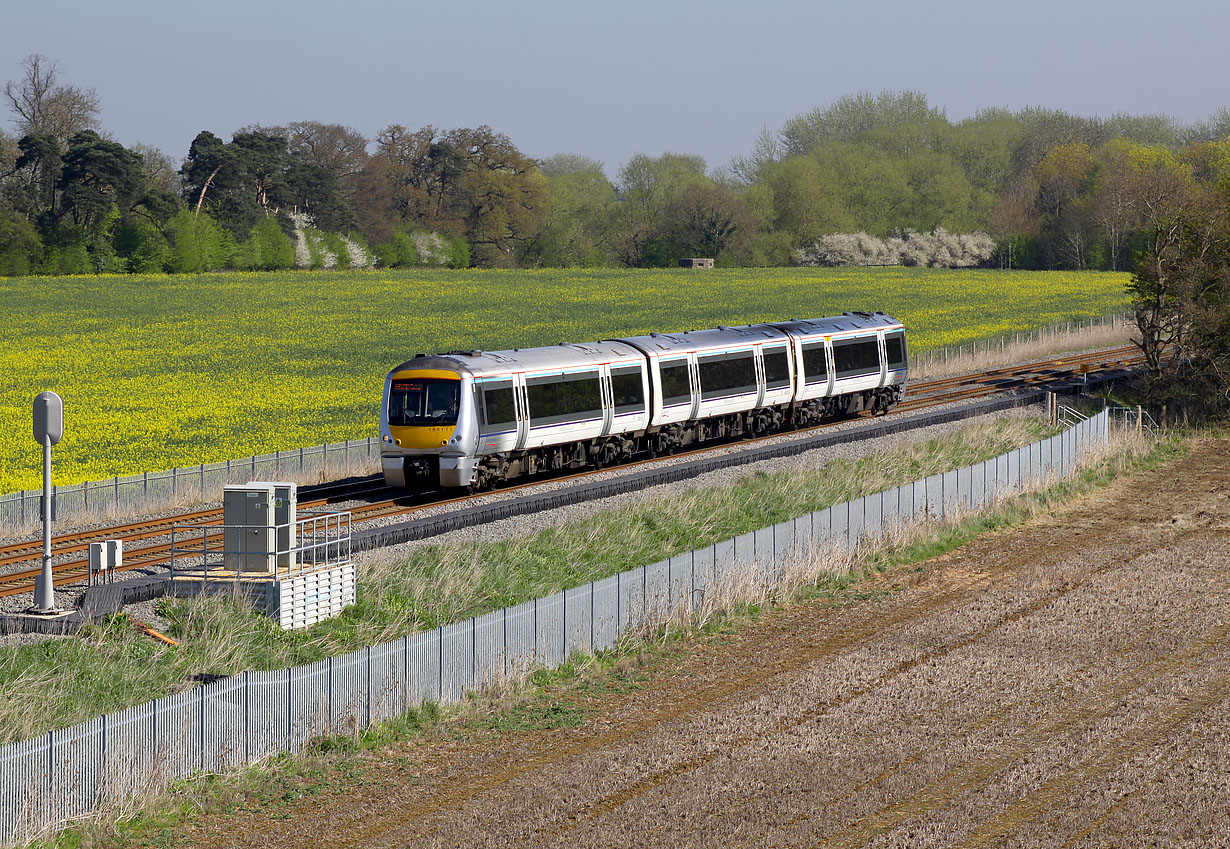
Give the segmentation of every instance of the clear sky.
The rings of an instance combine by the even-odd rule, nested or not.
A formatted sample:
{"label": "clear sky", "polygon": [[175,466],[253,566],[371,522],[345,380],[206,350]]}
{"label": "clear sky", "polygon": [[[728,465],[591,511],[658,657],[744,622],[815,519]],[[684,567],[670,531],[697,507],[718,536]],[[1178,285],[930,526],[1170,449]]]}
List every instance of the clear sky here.
{"label": "clear sky", "polygon": [[920,90],[955,121],[984,106],[1042,105],[1088,115],[1164,112],[1185,120],[1202,119],[1230,101],[1226,35],[1230,30],[1230,4],[1222,0],[941,0],[842,0],[706,0],[470,0],[466,2],[277,0],[115,0],[86,2],[5,0],[0,16],[0,80],[17,79],[20,59],[36,51],[61,61],[65,81],[98,90],[105,129],[121,143],[150,142],[180,161],[196,133],[206,128],[227,139],[239,126],[311,120],[348,124],[371,136],[388,124],[447,127],[489,124],[533,157],[576,152],[602,160],[610,176],[634,153],[700,153],[714,167],[749,151],[761,126],[777,129],[791,116],[861,90]]}

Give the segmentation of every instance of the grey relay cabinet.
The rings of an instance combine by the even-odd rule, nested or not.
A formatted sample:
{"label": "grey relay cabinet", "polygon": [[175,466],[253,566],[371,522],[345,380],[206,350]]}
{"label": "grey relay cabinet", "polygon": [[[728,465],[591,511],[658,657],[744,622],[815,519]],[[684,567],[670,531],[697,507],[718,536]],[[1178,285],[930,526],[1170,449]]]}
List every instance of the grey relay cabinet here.
{"label": "grey relay cabinet", "polygon": [[296,544],[297,490],[295,483],[259,481],[223,487],[223,554],[224,568],[238,572],[274,572],[277,566],[290,566]]}

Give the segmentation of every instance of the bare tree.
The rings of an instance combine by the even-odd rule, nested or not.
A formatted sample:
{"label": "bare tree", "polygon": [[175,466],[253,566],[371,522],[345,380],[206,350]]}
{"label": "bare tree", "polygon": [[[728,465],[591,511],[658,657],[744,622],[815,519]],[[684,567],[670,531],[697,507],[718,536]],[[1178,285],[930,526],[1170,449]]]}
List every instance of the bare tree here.
{"label": "bare tree", "polygon": [[742,185],[752,185],[757,181],[764,166],[770,163],[779,162],[785,158],[785,151],[780,138],[766,127],[762,127],[751,153],[747,155],[740,155],[733,157],[727,169],[736,183]]}
{"label": "bare tree", "polygon": [[151,188],[156,188],[169,194],[179,195],[182,191],[183,183],[182,176],[171,157],[155,146],[139,142],[129,148],[140,156],[147,186]]}
{"label": "bare tree", "polygon": [[1139,219],[1134,192],[1136,180],[1130,165],[1120,161],[1113,161],[1107,165],[1093,200],[1093,215],[1097,225],[1106,238],[1110,255],[1112,272],[1120,270],[1120,259],[1127,236],[1139,225]]}
{"label": "bare tree", "polygon": [[288,124],[285,129],[290,151],[305,162],[318,166],[333,174],[343,185],[362,171],[368,160],[368,140],[360,131],[338,124],[330,124],[314,121],[300,121]]}
{"label": "bare tree", "polygon": [[21,80],[6,82],[4,91],[15,126],[20,135],[44,134],[54,136],[66,151],[70,137],[83,130],[98,128],[99,100],[96,90],[58,84],[61,69],[58,62],[40,54],[31,54],[21,61],[23,73]]}

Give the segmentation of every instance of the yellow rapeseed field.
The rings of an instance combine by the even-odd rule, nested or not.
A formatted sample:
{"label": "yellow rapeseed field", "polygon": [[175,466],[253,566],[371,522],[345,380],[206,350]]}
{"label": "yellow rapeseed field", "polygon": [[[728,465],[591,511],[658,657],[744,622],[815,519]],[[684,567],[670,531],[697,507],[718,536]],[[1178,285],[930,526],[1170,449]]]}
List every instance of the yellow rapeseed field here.
{"label": "yellow rapeseed field", "polygon": [[373,435],[383,377],[389,368],[418,352],[479,348],[491,350],[633,334],[880,309],[906,322],[914,351],[1020,331],[1058,321],[1104,315],[1126,307],[1126,275],[1088,273],[886,269],[603,270],[235,273],[194,276],[123,276],[0,279],[0,361],[5,376],[0,398],[0,493],[39,486],[40,451],[31,436],[30,405],[37,392],[51,388],[65,399],[66,436],[56,450],[56,483],[64,484]]}

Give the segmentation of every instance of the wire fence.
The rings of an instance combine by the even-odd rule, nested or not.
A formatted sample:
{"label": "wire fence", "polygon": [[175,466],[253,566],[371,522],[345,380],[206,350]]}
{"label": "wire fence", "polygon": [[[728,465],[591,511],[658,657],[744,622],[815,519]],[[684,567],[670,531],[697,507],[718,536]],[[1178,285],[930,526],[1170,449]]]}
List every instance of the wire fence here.
{"label": "wire fence", "polygon": [[959,345],[928,349],[911,354],[911,368],[925,374],[933,373],[937,369],[953,368],[967,362],[972,367],[979,357],[1007,352],[1009,347],[1017,348],[1023,345],[1049,346],[1052,342],[1056,342],[1070,335],[1105,330],[1129,330],[1135,327],[1134,316],[1130,311],[1092,318],[1057,322],[1028,331],[1001,334]]}
{"label": "wire fence", "polygon": [[1073,472],[1082,454],[1108,441],[1109,419],[1104,411],[1053,437],[979,463],[837,505],[657,562],[511,607],[309,665],[280,670],[250,672],[0,748],[0,845],[24,840],[93,811],[161,788],[169,781],[195,773],[238,768],[279,752],[298,752],[312,739],[355,732],[426,702],[449,703],[536,666],[558,666],[574,651],[595,652],[613,647],[621,636],[639,633],[681,611],[698,610],[728,582],[780,578],[790,558],[841,548],[853,551],[863,539],[881,537],[902,524],[950,517],[992,506],[997,500]]}
{"label": "wire fence", "polygon": [[[54,521],[68,521],[75,517],[133,513],[171,503],[220,500],[223,485],[258,479],[290,480],[302,483],[322,481],[349,475],[377,471],[379,462],[379,439],[371,438],[307,447],[194,466],[55,487],[52,493],[52,512]],[[42,490],[28,490],[0,497],[0,525],[23,527],[41,520]]]}

